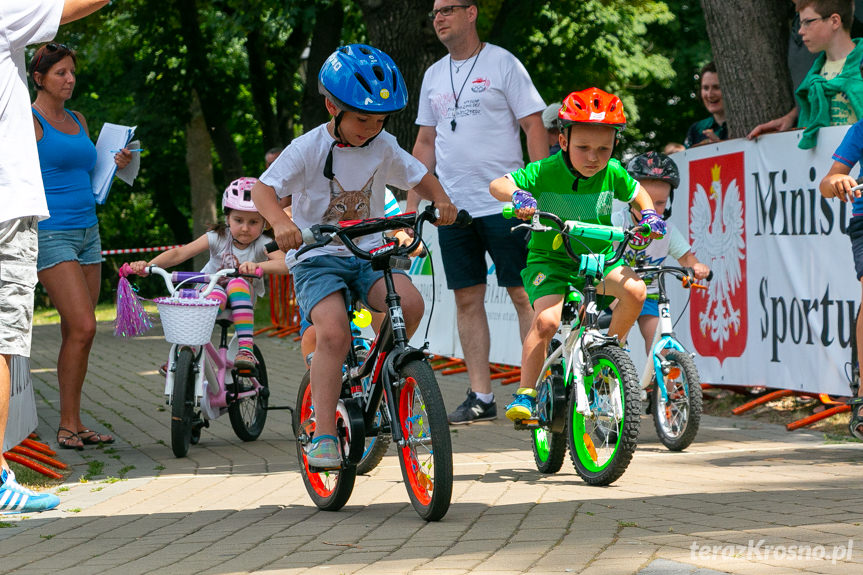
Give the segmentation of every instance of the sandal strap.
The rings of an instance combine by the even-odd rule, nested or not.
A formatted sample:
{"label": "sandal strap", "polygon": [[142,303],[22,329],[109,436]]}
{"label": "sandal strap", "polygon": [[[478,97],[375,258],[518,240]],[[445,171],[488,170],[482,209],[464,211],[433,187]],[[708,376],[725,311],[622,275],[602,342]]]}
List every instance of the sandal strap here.
{"label": "sandal strap", "polygon": [[74,438],[79,438],[78,433],[70,429],[60,426],[62,427],[58,427],[57,435],[59,440],[60,433],[65,432],[69,434],[68,436],[64,436],[62,439],[66,440]]}

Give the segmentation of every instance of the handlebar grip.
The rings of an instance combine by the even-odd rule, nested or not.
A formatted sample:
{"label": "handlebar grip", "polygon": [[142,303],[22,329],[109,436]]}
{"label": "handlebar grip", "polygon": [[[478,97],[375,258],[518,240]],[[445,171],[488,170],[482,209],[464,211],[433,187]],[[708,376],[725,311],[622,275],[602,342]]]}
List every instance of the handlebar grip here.
{"label": "handlebar grip", "polygon": [[502,214],[505,219],[510,219],[515,216],[515,207],[511,204],[507,204],[503,206]]}
{"label": "handlebar grip", "polygon": [[453,225],[462,228],[466,227],[472,223],[472,217],[467,211],[462,209],[458,211],[456,219]]}
{"label": "handlebar grip", "polygon": [[710,281],[712,280],[714,275],[712,270],[711,270],[708,275],[705,279],[705,281]]}
{"label": "handlebar grip", "polygon": [[255,270],[254,275],[258,278],[259,278],[263,277],[264,273],[262,269],[259,267]]}
{"label": "handlebar grip", "polygon": [[650,225],[646,223],[642,224],[641,225],[641,229],[640,234],[646,238],[650,236],[652,232]]}
{"label": "handlebar grip", "polygon": [[123,264],[118,271],[119,277],[124,278],[130,275],[134,274],[131,267],[128,262]]}
{"label": "handlebar grip", "polygon": [[265,251],[268,253],[272,252],[277,251],[279,250],[279,246],[275,240],[271,240],[265,244]]}
{"label": "handlebar grip", "polygon": [[308,245],[313,244],[317,242],[317,238],[315,236],[314,232],[311,228],[307,228],[302,230],[302,238],[304,243]]}

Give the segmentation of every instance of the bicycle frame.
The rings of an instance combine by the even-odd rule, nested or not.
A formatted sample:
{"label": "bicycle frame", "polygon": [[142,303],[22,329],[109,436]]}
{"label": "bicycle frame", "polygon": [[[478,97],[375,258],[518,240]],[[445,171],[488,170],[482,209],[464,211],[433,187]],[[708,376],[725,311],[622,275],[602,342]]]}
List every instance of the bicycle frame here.
{"label": "bicycle frame", "polygon": [[636,265],[633,269],[638,275],[655,273],[658,289],[658,306],[659,320],[650,347],[650,352],[646,360],[641,376],[640,384],[643,391],[648,389],[655,376],[657,387],[662,396],[663,402],[668,402],[668,393],[664,378],[665,373],[664,369],[665,363],[663,351],[677,351],[683,353],[689,353],[677,339],[674,333],[669,301],[665,287],[665,274],[671,274],[682,277],[685,286],[688,282],[689,287],[702,287],[694,283],[694,273],[686,269],[669,266],[642,266]]}
{"label": "bicycle frame", "polygon": [[[342,222],[338,225],[317,225],[302,231],[305,246],[297,252],[296,257],[308,250],[327,245],[337,236],[356,257],[371,261],[373,269],[382,271],[386,289],[387,313],[363,364],[359,365],[353,345],[349,349],[347,362],[348,367],[342,379],[343,398],[353,397],[351,381],[356,382],[370,376],[370,384],[367,391],[357,398],[361,407],[366,437],[377,435],[379,431],[374,422],[384,395],[391,422],[399,421],[393,388],[401,385],[397,375],[400,368],[409,361],[416,359],[426,360],[424,349],[410,348],[400,297],[395,289],[392,269],[406,268],[409,263],[408,254],[412,253],[421,240],[423,222],[434,221],[435,217],[428,209],[419,214],[405,214],[359,222],[353,221]],[[415,228],[415,239],[409,246],[398,246],[393,241],[370,252],[365,252],[353,242],[353,238],[383,231],[401,229],[408,227]],[[391,425],[392,439],[401,447],[405,447],[405,440],[400,425]],[[351,306],[346,298],[346,309]]]}
{"label": "bicycle frame", "polygon": [[[571,382],[576,386],[576,412],[590,418],[592,412],[584,384],[584,374],[588,351],[593,347],[606,344],[617,339],[603,334],[598,328],[599,313],[596,298],[597,290],[593,283],[602,279],[605,265],[613,263],[620,259],[627,244],[637,231],[648,232],[640,225],[627,230],[573,221],[564,222],[554,214],[536,211],[530,224],[520,224],[512,229],[525,227],[534,231],[548,231],[556,229],[540,223],[540,218],[548,219],[555,223],[564,247],[572,260],[579,263],[579,272],[585,277],[583,320],[576,313],[574,318],[562,318],[560,332],[563,337],[562,345],[549,355],[542,367],[536,384],[538,388],[546,372],[560,357],[564,356],[564,384]],[[620,242],[613,257],[606,261],[604,254],[575,254],[570,243],[570,236],[591,238]],[[623,404],[619,389],[615,387],[612,393],[614,415],[619,418],[623,417]],[[504,210],[504,217],[511,217],[515,212],[508,205]]]}
{"label": "bicycle frame", "polygon": [[[215,419],[224,414],[229,404],[235,401],[256,395],[262,387],[255,376],[249,378],[253,386],[251,390],[238,393],[228,392],[226,385],[226,376],[233,368],[233,362],[229,357],[230,343],[236,342],[236,334],[232,337],[231,342],[227,342],[227,328],[233,323],[229,320],[217,317],[216,323],[221,329],[219,349],[208,342],[201,346],[182,344],[172,344],[170,351],[165,384],[166,404],[172,404],[177,359],[181,348],[187,347],[193,350],[195,355],[195,408],[201,408],[207,419]],[[149,266],[147,272],[156,274],[162,277],[171,295],[176,295],[184,284],[205,284],[208,286],[197,296],[202,299],[211,293],[219,279],[232,274],[235,270],[227,269],[210,275],[192,272],[176,272],[172,274],[156,266]],[[205,393],[204,383],[205,379],[208,385]]]}

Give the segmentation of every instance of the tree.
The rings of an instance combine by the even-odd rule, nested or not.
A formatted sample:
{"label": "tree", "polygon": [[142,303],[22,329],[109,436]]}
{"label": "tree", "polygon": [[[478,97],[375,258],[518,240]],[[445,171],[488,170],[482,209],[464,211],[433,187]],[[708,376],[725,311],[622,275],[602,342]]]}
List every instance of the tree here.
{"label": "tree", "polygon": [[700,0],[714,54],[721,55],[716,61],[731,138],[742,137],[759,124],[786,114],[794,105],[790,75],[787,64],[787,49],[791,4],[787,2],[765,2],[757,0]]}
{"label": "tree", "polygon": [[409,100],[407,109],[391,117],[386,130],[395,135],[401,146],[407,149],[412,148],[417,132],[415,122],[422,79],[426,69],[445,53],[445,49],[437,39],[428,16],[432,3],[426,0],[403,0],[399,2],[383,2],[379,0],[356,0],[362,11],[370,43],[390,55],[396,63],[404,78],[408,89]]}

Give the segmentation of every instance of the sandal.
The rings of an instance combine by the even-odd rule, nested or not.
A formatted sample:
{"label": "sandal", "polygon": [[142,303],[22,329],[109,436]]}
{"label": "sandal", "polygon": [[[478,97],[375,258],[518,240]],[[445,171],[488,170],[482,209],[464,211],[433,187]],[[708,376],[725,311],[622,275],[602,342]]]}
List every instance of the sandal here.
{"label": "sandal", "polygon": [[861,410],[863,410],[863,397],[856,397],[848,400],[847,404],[851,409],[851,418],[849,422],[849,431],[851,435],[858,439],[863,440],[863,414],[861,414]]}
{"label": "sandal", "polygon": [[[57,434],[57,443],[61,449],[74,449],[79,451],[84,449],[84,442],[78,434],[67,428],[59,426]],[[61,437],[61,433],[68,434]]]}
{"label": "sandal", "polygon": [[83,443],[85,445],[89,445],[110,444],[114,443],[114,438],[107,434],[102,434],[85,428],[78,431],[77,435]]}

